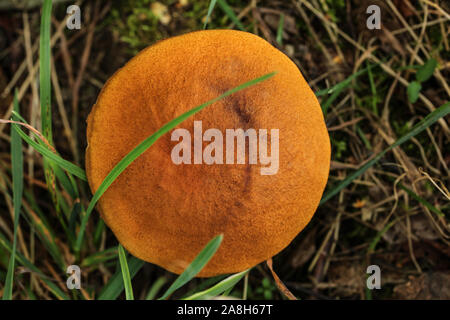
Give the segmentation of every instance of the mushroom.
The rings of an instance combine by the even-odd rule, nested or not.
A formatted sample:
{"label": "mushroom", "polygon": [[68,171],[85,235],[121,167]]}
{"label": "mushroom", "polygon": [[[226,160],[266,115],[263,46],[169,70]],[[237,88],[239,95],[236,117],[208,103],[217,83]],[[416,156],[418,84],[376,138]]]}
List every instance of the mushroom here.
{"label": "mushroom", "polygon": [[[277,156],[278,170],[273,174],[261,174],[261,169],[268,164],[250,162],[250,139],[246,145],[245,162],[236,163],[174,162],[171,155],[177,143],[171,134],[165,135],[131,164],[114,182],[97,203],[101,216],[123,246],[134,256],[178,274],[184,270],[208,241],[218,234],[224,235],[220,248],[198,276],[205,277],[242,271],[272,257],[284,249],[309,222],[317,208],[327,181],[330,162],[330,141],[319,103],[297,67],[287,56],[258,36],[245,32],[229,30],[208,30],[194,32],[161,41],[143,50],[110,78],[102,90],[88,118],[86,161],[86,171],[91,190],[95,192],[109,172],[128,152],[170,120],[238,85],[273,71],[278,72],[274,77],[231,95],[204,109],[178,126],[193,137],[187,150],[194,150],[189,158],[195,156],[194,144],[199,143],[203,152],[213,139],[195,139],[194,126],[201,122],[204,135],[208,129],[214,128],[225,134],[227,129],[241,128],[244,132],[267,130],[267,152]],[[273,128],[278,130],[279,144],[277,149],[271,133]]]}

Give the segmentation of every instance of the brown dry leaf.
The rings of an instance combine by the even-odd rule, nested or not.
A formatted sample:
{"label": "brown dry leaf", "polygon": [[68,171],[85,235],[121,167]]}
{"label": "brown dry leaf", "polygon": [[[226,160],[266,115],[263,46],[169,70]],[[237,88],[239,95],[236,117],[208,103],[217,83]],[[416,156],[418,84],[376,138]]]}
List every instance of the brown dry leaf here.
{"label": "brown dry leaf", "polygon": [[394,297],[398,299],[407,299],[409,300],[413,299],[426,300],[446,300],[450,299],[450,272],[431,272],[416,277],[412,276],[409,277],[409,281],[403,284],[398,285],[394,287]]}
{"label": "brown dry leaf", "polygon": [[[422,264],[426,265],[433,266],[433,270],[450,270],[450,251],[447,244],[441,243],[440,244],[440,240],[433,240],[422,239],[413,242],[414,254],[416,259],[420,260]],[[401,244],[401,250],[404,252],[408,252],[409,249],[407,241]],[[411,263],[410,257],[409,255],[405,257],[404,264]]]}
{"label": "brown dry leaf", "polygon": [[329,268],[328,275],[329,283],[332,284],[336,291],[336,295],[346,296],[350,296],[358,294],[365,288],[366,282],[366,273],[363,267],[359,261],[347,261],[349,262],[336,263],[332,263]]}
{"label": "brown dry leaf", "polygon": [[266,262],[270,270],[278,288],[289,300],[297,300],[297,299],[284,284],[277,275],[273,269],[272,260],[273,259],[268,259]]}
{"label": "brown dry leaf", "polygon": [[[439,239],[439,235],[426,216],[422,215],[411,216],[411,232],[413,236],[418,237],[415,239],[422,240],[434,240]],[[392,238],[393,242],[397,242],[394,239],[398,241],[404,241],[407,235],[406,232],[406,226],[401,223],[396,223],[386,234],[387,236]]]}
{"label": "brown dry leaf", "polygon": [[416,216],[411,219],[411,225],[412,233],[422,239],[430,240],[434,240],[439,239],[439,235],[438,234],[429,221],[425,216]]}

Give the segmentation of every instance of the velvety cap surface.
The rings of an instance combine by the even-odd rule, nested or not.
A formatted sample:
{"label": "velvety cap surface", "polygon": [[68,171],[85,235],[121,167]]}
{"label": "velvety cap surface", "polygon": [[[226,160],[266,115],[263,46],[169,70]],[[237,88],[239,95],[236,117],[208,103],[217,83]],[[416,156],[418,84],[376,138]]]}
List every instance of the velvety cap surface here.
{"label": "velvety cap surface", "polygon": [[[179,142],[172,141],[170,132],[163,136],[121,174],[101,198],[98,207],[104,220],[124,247],[136,257],[163,267],[172,272],[181,273],[208,241],[218,234],[225,235],[221,247],[199,276],[209,276],[242,271],[271,257],[286,247],[311,219],[318,205],[327,181],[330,161],[330,141],[318,101],[296,66],[288,57],[261,38],[246,32],[227,30],[210,30],[195,32],[165,40],[145,49],[112,76],[103,89],[88,119],[86,167],[90,187],[94,193],[108,173],[128,152],[170,120],[238,85],[273,71],[279,72],[270,79],[232,95],[206,108],[177,127],[187,129],[194,138],[193,121],[202,121],[203,132],[211,128],[219,129],[225,137],[226,129],[267,129],[270,137],[270,129],[279,129],[279,169],[275,175],[261,175],[262,164],[249,164],[248,157],[245,164],[174,164],[171,157],[172,148]],[[202,142],[204,147],[211,142]]]}

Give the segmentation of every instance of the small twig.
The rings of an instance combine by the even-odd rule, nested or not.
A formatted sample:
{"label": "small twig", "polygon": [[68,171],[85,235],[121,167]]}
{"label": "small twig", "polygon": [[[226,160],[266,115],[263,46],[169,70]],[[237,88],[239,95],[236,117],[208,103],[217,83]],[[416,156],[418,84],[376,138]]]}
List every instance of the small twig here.
{"label": "small twig", "polygon": [[427,0],[422,0],[422,1],[431,6],[435,8],[443,15],[448,19],[450,19],[450,14],[449,14],[444,10],[437,4],[431,1]]}
{"label": "small twig", "polygon": [[267,265],[271,272],[277,286],[280,291],[290,300],[298,300],[284,284],[280,279],[273,269],[272,260],[271,258],[266,261]]}
{"label": "small twig", "polygon": [[434,180],[435,179],[432,179],[428,173],[423,170],[424,169],[419,168],[419,172],[425,176],[442,194],[448,199],[446,200],[450,200],[450,193],[444,185],[442,187],[444,188],[440,188]]}
{"label": "small twig", "polygon": [[342,123],[338,125],[331,127],[328,128],[328,131],[335,131],[340,130],[348,126],[350,126],[357,123],[363,119],[363,117],[359,117]]}
{"label": "small twig", "polygon": [[59,85],[58,79],[55,66],[53,56],[51,59],[51,78],[54,89],[57,104],[64,128],[64,132],[67,139],[69,143],[72,153],[75,158],[76,152],[77,154],[75,143],[74,144],[75,137],[73,137],[63,100],[60,86]]}

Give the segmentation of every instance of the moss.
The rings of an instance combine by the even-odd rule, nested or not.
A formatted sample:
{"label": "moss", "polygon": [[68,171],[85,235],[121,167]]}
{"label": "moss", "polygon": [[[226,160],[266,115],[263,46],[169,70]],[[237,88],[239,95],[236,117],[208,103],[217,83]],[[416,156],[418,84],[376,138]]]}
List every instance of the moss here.
{"label": "moss", "polygon": [[[161,24],[151,9],[151,4],[157,2],[156,0],[133,0],[129,1],[115,1],[114,5],[108,18],[108,23],[116,34],[118,38],[129,46],[129,53],[134,55],[146,47],[162,39],[192,31],[202,29],[209,5],[209,1],[189,1],[186,6],[180,6],[177,0],[163,0],[157,1],[168,7],[172,20],[168,25]],[[231,22],[226,17],[215,12],[220,10],[217,5],[208,24],[208,29],[223,28]],[[231,5],[240,7],[244,5],[239,1],[228,2]]]}

